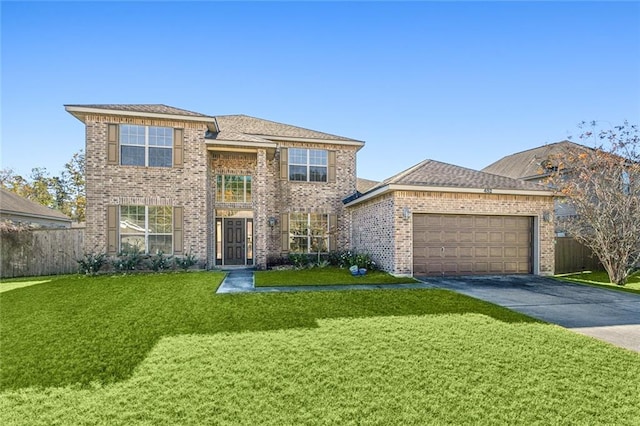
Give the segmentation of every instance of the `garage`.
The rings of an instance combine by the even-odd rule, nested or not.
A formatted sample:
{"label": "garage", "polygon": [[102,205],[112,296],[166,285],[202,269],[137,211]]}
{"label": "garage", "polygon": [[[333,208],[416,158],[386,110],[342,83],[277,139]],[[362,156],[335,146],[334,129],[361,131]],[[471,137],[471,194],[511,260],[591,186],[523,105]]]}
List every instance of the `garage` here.
{"label": "garage", "polygon": [[490,274],[525,274],[532,273],[532,263],[533,243],[532,230],[533,218],[526,216],[511,216],[458,214],[413,214],[413,275],[467,275]]}

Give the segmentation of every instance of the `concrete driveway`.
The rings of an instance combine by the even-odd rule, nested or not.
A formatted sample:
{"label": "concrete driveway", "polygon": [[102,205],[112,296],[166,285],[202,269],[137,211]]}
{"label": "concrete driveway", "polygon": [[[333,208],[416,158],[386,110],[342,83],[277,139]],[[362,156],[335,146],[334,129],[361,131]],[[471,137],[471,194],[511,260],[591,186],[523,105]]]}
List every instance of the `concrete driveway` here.
{"label": "concrete driveway", "polygon": [[500,305],[536,318],[568,328],[580,333],[594,337],[640,353],[640,295],[588,286],[562,282],[548,278],[528,275],[522,276],[432,277],[419,277],[420,280],[432,287],[449,289],[466,295]]}

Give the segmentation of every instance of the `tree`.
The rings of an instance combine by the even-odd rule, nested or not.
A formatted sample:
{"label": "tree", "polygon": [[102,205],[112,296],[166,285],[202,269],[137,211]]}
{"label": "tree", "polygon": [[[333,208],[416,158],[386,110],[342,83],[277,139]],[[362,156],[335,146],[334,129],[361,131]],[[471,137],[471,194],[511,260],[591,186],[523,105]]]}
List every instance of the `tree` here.
{"label": "tree", "polygon": [[557,168],[550,178],[551,184],[564,196],[575,212],[561,223],[569,234],[592,250],[599,259],[609,276],[610,282],[624,286],[630,274],[640,265],[640,136],[638,126],[626,123],[606,130],[596,130],[597,122],[580,124],[583,131],[579,138],[584,141],[592,141],[593,147],[577,150],[573,150],[560,154],[553,160]]}
{"label": "tree", "polygon": [[60,176],[50,176],[46,168],[38,167],[32,169],[30,176],[26,179],[19,175],[11,168],[0,169],[0,186],[23,197],[49,207],[59,210],[76,221],[81,222],[85,220],[86,195],[85,186],[85,154],[81,151],[74,154],[69,162],[65,163],[65,168]]}

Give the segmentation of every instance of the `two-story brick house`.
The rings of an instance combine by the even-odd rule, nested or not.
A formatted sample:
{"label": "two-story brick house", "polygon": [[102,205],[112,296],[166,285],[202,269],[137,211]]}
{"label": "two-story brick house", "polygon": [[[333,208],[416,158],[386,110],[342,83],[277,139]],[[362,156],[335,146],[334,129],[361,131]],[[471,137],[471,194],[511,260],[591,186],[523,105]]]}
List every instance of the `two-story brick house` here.
{"label": "two-story brick house", "polygon": [[341,200],[356,191],[356,153],[365,144],[361,141],[242,115],[210,116],[163,105],[65,105],[66,110],[86,125],[86,183],[87,193],[86,250],[114,255],[133,246],[147,253],[161,252],[177,255],[190,253],[207,262],[208,267],[230,265],[253,265],[264,267],[271,256],[281,256],[291,251],[308,252],[349,248],[349,216]]}

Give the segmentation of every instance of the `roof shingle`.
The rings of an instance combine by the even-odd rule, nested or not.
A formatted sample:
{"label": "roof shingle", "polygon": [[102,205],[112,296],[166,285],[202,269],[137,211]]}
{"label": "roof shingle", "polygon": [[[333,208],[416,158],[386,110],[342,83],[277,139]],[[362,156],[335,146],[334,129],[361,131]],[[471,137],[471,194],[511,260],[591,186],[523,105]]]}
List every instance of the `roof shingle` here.
{"label": "roof shingle", "polygon": [[71,222],[70,218],[61,212],[47,207],[22,197],[10,191],[0,187],[0,211],[8,213],[15,213],[49,218]]}
{"label": "roof shingle", "polygon": [[547,172],[545,169],[544,162],[551,160],[558,155],[571,150],[584,150],[591,149],[582,145],[565,140],[516,153],[506,156],[481,170],[485,172],[517,179],[522,179],[543,177]]}
{"label": "roof shingle", "polygon": [[506,190],[548,191],[548,188],[538,184],[510,178],[466,168],[433,160],[428,159],[383,181],[371,190],[393,184],[431,187],[454,188],[486,188]]}

